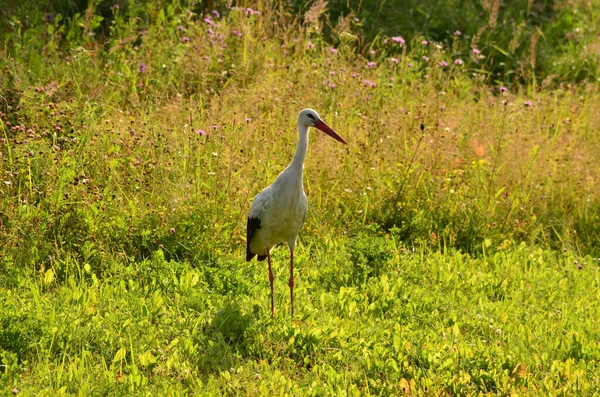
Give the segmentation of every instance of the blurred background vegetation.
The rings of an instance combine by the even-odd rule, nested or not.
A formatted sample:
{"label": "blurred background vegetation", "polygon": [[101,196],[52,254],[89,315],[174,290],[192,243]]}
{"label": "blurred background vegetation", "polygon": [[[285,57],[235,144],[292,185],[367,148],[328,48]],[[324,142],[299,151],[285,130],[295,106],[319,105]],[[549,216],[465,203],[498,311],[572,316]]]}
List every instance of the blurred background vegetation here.
{"label": "blurred background vegetation", "polygon": [[[295,0],[274,2],[279,9],[293,16],[298,21],[310,24],[311,12],[325,16],[326,22],[321,28],[325,38],[332,44],[344,39],[336,34],[343,25],[356,24],[360,35],[355,42],[357,50],[365,53],[385,37],[401,36],[406,39],[408,47],[420,44],[422,36],[454,50],[456,56],[464,58],[473,57],[472,49],[480,50],[483,60],[478,71],[485,73],[487,81],[507,85],[515,83],[539,85],[551,85],[595,81],[598,77],[598,64],[600,57],[600,24],[598,20],[600,2],[596,0],[483,0],[476,1],[458,0],[416,0],[356,1],[334,0],[300,1]],[[54,0],[35,1],[27,0],[22,2],[8,1],[1,11],[0,36],[15,30],[45,29],[44,24],[53,24],[57,15],[62,15],[60,26],[78,21],[78,17],[85,16],[85,33],[108,39],[114,7],[126,10],[137,2],[125,0],[92,1],[88,0]],[[251,6],[256,3],[213,0],[195,2],[191,7],[195,13],[216,10],[225,13],[232,5]],[[188,2],[162,1],[163,8],[176,3],[182,6]],[[134,15],[147,20],[147,15]],[[135,16],[124,11],[124,16]],[[68,45],[77,45],[70,39]]]}

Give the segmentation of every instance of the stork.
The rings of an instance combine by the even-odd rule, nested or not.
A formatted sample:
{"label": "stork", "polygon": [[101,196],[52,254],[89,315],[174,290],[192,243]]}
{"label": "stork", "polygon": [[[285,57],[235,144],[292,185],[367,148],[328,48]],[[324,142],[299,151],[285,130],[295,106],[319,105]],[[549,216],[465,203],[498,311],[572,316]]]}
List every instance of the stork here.
{"label": "stork", "polygon": [[298,137],[298,144],[294,158],[288,166],[276,179],[273,183],[256,195],[252,203],[247,224],[247,247],[246,260],[250,261],[256,255],[259,262],[267,259],[269,275],[271,298],[271,315],[275,317],[274,300],[274,279],[270,254],[273,247],[283,243],[287,244],[290,254],[290,269],[289,282],[292,318],[294,311],[294,277],[293,273],[294,259],[294,250],[298,234],[306,218],[307,210],[307,200],[303,188],[303,169],[308,147],[309,128],[314,127],[340,142],[347,145],[345,140],[341,137],[323,121],[314,109],[304,109],[299,114],[297,119]]}

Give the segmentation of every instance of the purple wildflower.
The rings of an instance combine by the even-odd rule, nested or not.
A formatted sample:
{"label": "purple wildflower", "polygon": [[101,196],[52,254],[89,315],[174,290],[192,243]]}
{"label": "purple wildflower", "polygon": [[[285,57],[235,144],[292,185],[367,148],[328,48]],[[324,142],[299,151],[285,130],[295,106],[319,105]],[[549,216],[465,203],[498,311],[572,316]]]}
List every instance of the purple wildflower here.
{"label": "purple wildflower", "polygon": [[329,71],[329,73],[331,76],[335,76],[336,74],[336,72],[334,71]]}
{"label": "purple wildflower", "polygon": [[213,130],[215,130],[219,127],[216,125],[214,125],[212,126]]}
{"label": "purple wildflower", "polygon": [[508,91],[508,89],[506,87],[502,86],[500,88],[499,86],[499,91],[502,93],[504,93]]}
{"label": "purple wildflower", "polygon": [[399,62],[399,60],[397,58],[393,57],[389,59],[392,60],[390,61],[396,64],[400,63]]}
{"label": "purple wildflower", "polygon": [[412,63],[408,63],[407,65],[410,69],[411,67],[412,69],[413,65]]}
{"label": "purple wildflower", "polygon": [[359,23],[360,20],[359,19],[355,17],[353,20],[355,23]]}
{"label": "purple wildflower", "polygon": [[182,42],[186,43],[190,41],[190,38],[186,36],[185,36],[181,39],[182,41]]}
{"label": "purple wildflower", "polygon": [[218,10],[213,10],[212,13],[217,19],[220,18],[220,14]]}
{"label": "purple wildflower", "polygon": [[331,83],[328,81],[326,81],[327,88],[328,87],[332,89],[333,89],[337,86],[336,85],[335,83]]}
{"label": "purple wildflower", "polygon": [[180,32],[184,32],[185,30],[186,29],[182,26],[180,24],[177,28]]}
{"label": "purple wildflower", "polygon": [[371,56],[375,56],[376,55],[376,51],[374,50],[370,50],[369,53]]}
{"label": "purple wildflower", "polygon": [[423,56],[423,60],[426,62],[429,62],[429,57],[427,56]]}
{"label": "purple wildflower", "polygon": [[240,37],[244,36],[243,35],[241,32],[235,29],[233,29],[232,32],[233,35]]}
{"label": "purple wildflower", "polygon": [[526,107],[531,107],[533,105],[531,101],[527,100],[529,101],[525,101],[524,104]]}
{"label": "purple wildflower", "polygon": [[464,63],[462,59],[457,59],[453,62],[457,65],[463,65],[463,63]]}
{"label": "purple wildflower", "polygon": [[353,73],[352,76],[353,79],[355,79],[359,77],[359,74],[355,73]]}
{"label": "purple wildflower", "polygon": [[197,135],[203,136],[207,134],[205,130],[199,129],[197,129],[196,132]]}
{"label": "purple wildflower", "polygon": [[446,61],[441,61],[440,64],[441,67],[443,68],[449,65],[448,64]]}
{"label": "purple wildflower", "polygon": [[365,80],[364,79],[363,84],[365,87],[369,87],[373,88],[377,86],[378,85],[374,82],[369,80]]}
{"label": "purple wildflower", "polygon": [[393,36],[391,40],[396,43],[398,43],[401,47],[405,42],[405,41],[402,36]]}
{"label": "purple wildflower", "polygon": [[252,118],[250,117],[246,117],[245,119],[246,123],[250,123],[252,120]]}
{"label": "purple wildflower", "polygon": [[367,68],[375,68],[377,65],[377,63],[372,61],[367,63]]}
{"label": "purple wildflower", "polygon": [[330,52],[335,55],[339,54],[338,53],[338,50],[335,48],[330,48]]}
{"label": "purple wildflower", "polygon": [[424,46],[428,45],[428,41],[427,40],[423,40],[421,44]]}
{"label": "purple wildflower", "polygon": [[477,55],[479,55],[481,52],[479,49],[475,48],[473,48],[472,52]]}
{"label": "purple wildflower", "polygon": [[204,21],[204,22],[211,26],[215,25],[214,24],[214,22],[210,16],[208,16],[202,20]]}
{"label": "purple wildflower", "polygon": [[460,36],[462,33],[458,30],[454,32],[455,36]]}
{"label": "purple wildflower", "polygon": [[307,45],[307,49],[311,49],[315,46],[312,42],[308,42]]}
{"label": "purple wildflower", "polygon": [[145,63],[141,62],[138,62],[138,72],[140,73],[144,73],[148,71],[148,67]]}

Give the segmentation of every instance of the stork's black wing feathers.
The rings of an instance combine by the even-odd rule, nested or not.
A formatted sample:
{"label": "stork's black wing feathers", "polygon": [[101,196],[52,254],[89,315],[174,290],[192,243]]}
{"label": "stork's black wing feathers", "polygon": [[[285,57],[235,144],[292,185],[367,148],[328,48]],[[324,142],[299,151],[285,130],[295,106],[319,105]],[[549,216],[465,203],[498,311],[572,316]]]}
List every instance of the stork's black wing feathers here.
{"label": "stork's black wing feathers", "polygon": [[[261,219],[254,217],[249,217],[247,224],[247,248],[246,261],[250,261],[256,254],[250,251],[250,243],[254,235],[260,228],[261,224]],[[259,255],[257,259],[260,261],[266,260],[266,256]]]}

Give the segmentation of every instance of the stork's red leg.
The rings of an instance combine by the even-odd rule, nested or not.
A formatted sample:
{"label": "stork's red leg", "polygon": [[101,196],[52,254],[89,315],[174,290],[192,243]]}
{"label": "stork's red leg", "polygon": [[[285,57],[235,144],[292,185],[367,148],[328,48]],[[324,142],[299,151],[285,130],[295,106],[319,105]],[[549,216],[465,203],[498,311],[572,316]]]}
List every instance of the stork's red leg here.
{"label": "stork's red leg", "polygon": [[273,274],[271,261],[269,249],[267,249],[267,257],[268,261],[269,277],[270,284],[271,298],[271,305],[272,317],[276,316],[275,315],[274,304],[274,276]]}
{"label": "stork's red leg", "polygon": [[293,318],[294,312],[294,277],[293,273],[294,251],[293,249],[290,249],[290,272],[289,285],[290,289],[291,309],[291,315]]}

